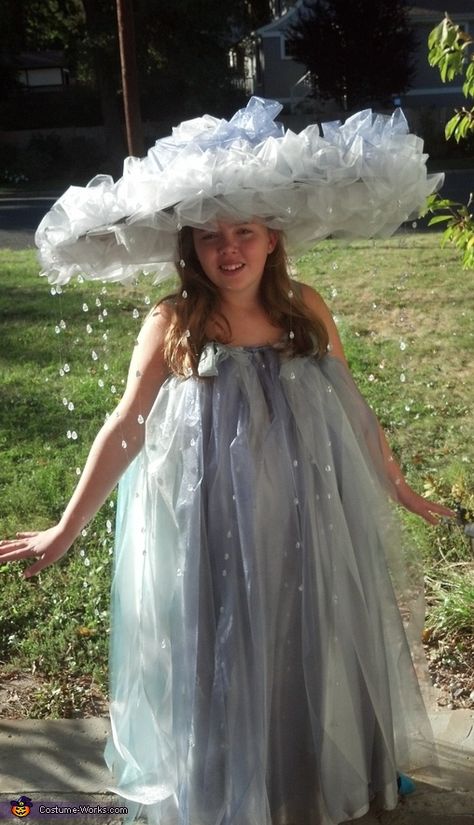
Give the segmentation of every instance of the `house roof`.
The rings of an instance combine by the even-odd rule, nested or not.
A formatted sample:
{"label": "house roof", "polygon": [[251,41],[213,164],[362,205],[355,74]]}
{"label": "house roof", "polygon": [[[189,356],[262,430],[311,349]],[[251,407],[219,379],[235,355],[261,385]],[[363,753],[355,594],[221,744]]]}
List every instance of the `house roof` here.
{"label": "house roof", "polygon": [[0,54],[0,64],[16,69],[34,69],[57,68],[64,68],[66,64],[63,51],[51,51],[40,52],[24,52],[16,55]]}
{"label": "house roof", "polygon": [[275,34],[285,29],[287,25],[298,10],[298,9],[302,4],[303,0],[297,0],[294,6],[288,10],[285,14],[270,23],[258,28],[255,33],[263,36]]}
{"label": "house roof", "polygon": [[415,2],[408,4],[410,13],[415,16],[426,16],[431,15],[442,18],[447,10],[449,16],[456,16],[463,15],[466,17],[474,17],[474,7],[473,0],[449,0],[449,3],[445,0],[415,0]]}
{"label": "house roof", "polygon": [[[453,18],[462,18],[466,20],[474,19],[474,4],[473,0],[416,0],[412,4],[407,3],[407,7],[410,17],[420,21],[434,22],[441,21],[446,11],[446,6],[449,7],[449,16]],[[302,0],[298,0],[295,4],[287,13],[268,24],[258,28],[254,33],[263,37],[275,35],[285,30],[291,19],[295,15],[302,4]]]}

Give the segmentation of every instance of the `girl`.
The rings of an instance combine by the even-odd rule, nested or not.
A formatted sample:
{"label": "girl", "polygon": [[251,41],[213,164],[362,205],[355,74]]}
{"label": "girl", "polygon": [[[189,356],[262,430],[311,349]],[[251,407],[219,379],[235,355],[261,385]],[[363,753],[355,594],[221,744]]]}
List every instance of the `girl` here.
{"label": "girl", "polygon": [[[397,770],[426,763],[431,734],[406,638],[418,633],[411,620],[417,591],[409,561],[410,587],[403,589],[403,552],[386,495],[433,524],[451,511],[418,496],[406,483],[375,419],[352,382],[332,316],[318,292],[289,278],[282,233],[275,225],[275,214],[261,218],[254,189],[251,210],[244,216],[240,191],[223,203],[221,190],[187,226],[182,207],[177,232],[179,291],[160,302],[146,320],[134,350],[124,396],[94,442],[79,484],[57,526],[0,543],[2,560],[35,559],[24,575],[32,576],[64,555],[122,475],[117,516],[116,558],[112,595],[111,709],[112,735],[106,754],[118,792],[128,800],[132,819],[143,806],[150,823],[198,825],[331,825],[362,816],[375,796],[386,809],[397,803]],[[154,225],[130,225],[141,236],[142,262],[156,256],[156,236],[166,231],[153,214]],[[113,249],[99,272],[116,273],[122,250]],[[120,263],[122,275],[138,264],[128,237],[129,261]],[[215,160],[224,143],[210,144],[207,132],[205,150]],[[70,273],[72,257],[62,246],[60,265]],[[83,236],[76,234],[70,243],[77,254]],[[101,227],[107,252],[111,236]],[[153,231],[151,246],[143,246],[148,231]],[[239,214],[229,220],[230,206]]]}

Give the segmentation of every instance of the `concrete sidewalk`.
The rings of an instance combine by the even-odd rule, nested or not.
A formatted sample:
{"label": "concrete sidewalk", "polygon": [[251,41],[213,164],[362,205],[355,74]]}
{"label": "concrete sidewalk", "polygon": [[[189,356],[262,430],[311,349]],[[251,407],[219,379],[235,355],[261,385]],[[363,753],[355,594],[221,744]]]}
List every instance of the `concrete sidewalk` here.
{"label": "concrete sidewalk", "polygon": [[[101,811],[72,815],[39,815],[39,806],[78,805],[110,807],[127,804],[106,790],[110,779],[103,760],[103,751],[109,728],[107,718],[73,720],[0,720],[0,822],[19,821],[11,812],[10,801],[24,795],[33,801],[31,812],[25,819],[28,825],[35,823],[69,825],[114,825],[123,822],[124,816]],[[374,810],[357,821],[358,825],[474,825],[474,710],[436,711],[431,718],[439,749],[440,772],[438,776],[428,773],[416,775],[416,791],[403,799],[395,811],[385,812]]]}

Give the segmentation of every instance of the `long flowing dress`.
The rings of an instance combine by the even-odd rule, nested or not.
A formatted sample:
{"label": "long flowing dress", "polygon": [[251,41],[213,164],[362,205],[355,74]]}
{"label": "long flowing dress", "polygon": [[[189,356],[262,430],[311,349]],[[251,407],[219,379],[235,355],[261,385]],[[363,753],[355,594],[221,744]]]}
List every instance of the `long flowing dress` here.
{"label": "long flowing dress", "polygon": [[116,560],[112,596],[111,703],[112,734],[105,755],[114,775],[114,789],[128,801],[131,820],[142,812],[153,825],[331,825],[362,816],[374,798],[388,810],[397,804],[397,772],[426,764],[431,734],[408,641],[416,632],[413,617],[420,592],[416,584],[416,564],[402,544],[387,493],[387,471],[374,416],[361,397],[343,363],[333,356],[285,358],[275,347],[230,347],[210,342],[202,353],[198,378],[169,377],[161,389],[146,424],[146,444],[121,481],[117,518]]}

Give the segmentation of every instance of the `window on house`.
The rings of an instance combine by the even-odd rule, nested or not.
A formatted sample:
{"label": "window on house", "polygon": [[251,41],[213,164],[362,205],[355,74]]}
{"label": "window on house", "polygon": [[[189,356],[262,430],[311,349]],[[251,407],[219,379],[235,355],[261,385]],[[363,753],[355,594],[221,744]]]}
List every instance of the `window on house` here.
{"label": "window on house", "polygon": [[292,59],[294,56],[294,50],[293,50],[290,42],[284,37],[282,37],[282,59]]}

